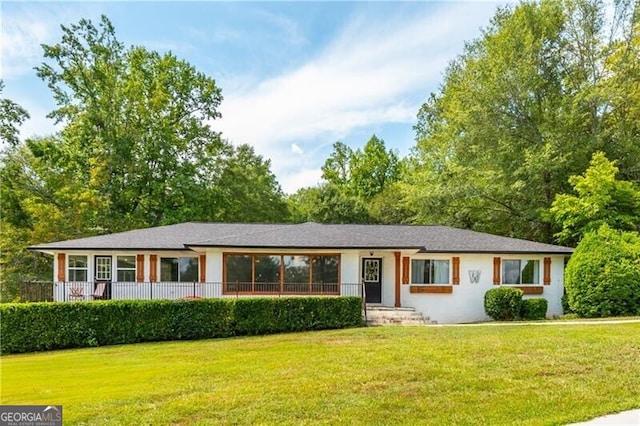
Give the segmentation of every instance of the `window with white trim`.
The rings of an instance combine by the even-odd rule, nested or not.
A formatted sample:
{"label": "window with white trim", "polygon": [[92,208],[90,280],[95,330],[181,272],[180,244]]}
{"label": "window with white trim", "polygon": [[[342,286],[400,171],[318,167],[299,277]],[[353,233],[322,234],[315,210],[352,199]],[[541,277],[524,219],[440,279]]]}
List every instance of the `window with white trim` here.
{"label": "window with white trim", "polygon": [[88,263],[86,255],[68,255],[68,280],[72,282],[83,282],[87,281],[88,273]]}
{"label": "window with white trim", "polygon": [[167,282],[197,282],[199,277],[199,259],[196,257],[175,257],[171,258],[167,257],[160,258],[160,281]]}
{"label": "window with white trim", "polygon": [[449,273],[450,269],[450,264],[449,260],[419,259],[412,259],[411,268],[411,284],[450,284],[450,277]]}
{"label": "window with white trim", "polygon": [[136,256],[117,256],[116,263],[116,269],[117,271],[116,276],[118,282],[136,282]]}
{"label": "window with white trim", "polygon": [[502,284],[540,284],[540,260],[509,259],[502,259]]}

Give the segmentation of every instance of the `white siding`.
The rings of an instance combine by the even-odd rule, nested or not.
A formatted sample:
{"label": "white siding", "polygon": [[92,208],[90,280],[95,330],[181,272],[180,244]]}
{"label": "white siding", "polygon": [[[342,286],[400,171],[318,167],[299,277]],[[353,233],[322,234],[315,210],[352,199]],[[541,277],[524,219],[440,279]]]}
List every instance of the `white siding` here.
{"label": "white siding", "polygon": [[[484,311],[484,294],[489,290],[498,286],[493,285],[493,257],[499,257],[503,259],[538,259],[540,263],[540,285],[543,289],[543,295],[525,295],[524,298],[543,297],[549,301],[547,317],[562,315],[561,299],[563,292],[564,256],[550,256],[552,260],[551,271],[551,285],[543,285],[543,264],[545,255],[505,255],[483,254],[459,254],[460,260],[460,284],[452,286],[452,293],[439,294],[431,293],[410,293],[410,285],[402,285],[402,306],[414,308],[432,320],[441,323],[459,323],[483,321],[489,320]],[[470,270],[479,270],[481,275],[478,284],[471,284],[469,274]],[[412,258],[443,258],[442,255],[432,256],[421,254]],[[453,254],[444,257],[451,258]]]}

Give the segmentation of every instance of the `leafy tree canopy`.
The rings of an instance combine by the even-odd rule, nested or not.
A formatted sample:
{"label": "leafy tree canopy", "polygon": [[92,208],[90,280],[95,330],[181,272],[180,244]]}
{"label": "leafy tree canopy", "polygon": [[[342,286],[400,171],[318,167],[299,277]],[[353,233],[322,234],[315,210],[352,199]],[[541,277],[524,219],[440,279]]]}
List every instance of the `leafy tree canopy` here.
{"label": "leafy tree canopy", "polygon": [[595,0],[543,0],[500,9],[478,39],[467,44],[462,54],[449,64],[440,91],[432,94],[419,111],[416,128],[417,144],[412,155],[411,170],[406,175],[411,189],[410,202],[417,211],[416,221],[434,222],[544,241],[552,241],[555,228],[547,213],[556,194],[566,192],[568,177],[584,172],[594,151],[603,151],[608,157],[617,161],[623,178],[637,181],[639,177],[640,152],[637,141],[640,130],[637,113],[640,108],[638,70],[640,41],[638,3],[616,1],[614,14],[608,15],[602,2]]}
{"label": "leafy tree canopy", "polygon": [[[16,145],[19,141],[19,127],[29,116],[28,112],[21,106],[9,99],[4,98],[0,98],[0,143],[11,145]],[[0,79],[0,93],[1,95],[4,88],[4,82]]]}
{"label": "leafy tree canopy", "polygon": [[575,244],[588,232],[597,230],[606,223],[610,228],[625,231],[640,231],[640,190],[632,182],[615,179],[619,169],[601,152],[596,152],[593,157],[588,168],[583,176],[571,176],[569,180],[576,194],[560,194],[556,196],[551,209],[554,219],[563,229],[555,235],[559,241],[566,244]]}
{"label": "leafy tree canopy", "polygon": [[323,183],[316,188],[303,188],[289,198],[289,204],[292,215],[292,220],[297,222],[312,221],[323,223],[364,223],[393,221],[405,211],[387,206],[382,196],[394,183],[398,182],[402,174],[403,166],[396,151],[386,148],[384,141],[373,135],[362,149],[353,150],[342,142],[336,142],[333,146],[333,150],[322,167]]}

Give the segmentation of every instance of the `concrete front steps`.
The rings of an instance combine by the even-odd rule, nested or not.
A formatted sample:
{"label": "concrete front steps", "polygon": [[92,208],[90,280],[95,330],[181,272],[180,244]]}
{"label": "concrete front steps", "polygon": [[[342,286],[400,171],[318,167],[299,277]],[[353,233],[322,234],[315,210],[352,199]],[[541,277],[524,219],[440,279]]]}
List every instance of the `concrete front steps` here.
{"label": "concrete front steps", "polygon": [[382,325],[400,325],[404,326],[427,325],[436,324],[437,322],[431,320],[420,313],[416,312],[414,308],[400,308],[377,306],[367,306],[367,325],[375,326]]}

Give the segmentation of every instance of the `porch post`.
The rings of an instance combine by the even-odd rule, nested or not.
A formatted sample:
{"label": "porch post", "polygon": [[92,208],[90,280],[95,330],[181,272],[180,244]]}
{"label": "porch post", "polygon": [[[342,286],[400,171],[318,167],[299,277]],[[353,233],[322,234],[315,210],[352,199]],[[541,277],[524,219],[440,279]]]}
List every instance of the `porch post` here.
{"label": "porch post", "polygon": [[398,251],[394,252],[395,258],[395,302],[394,307],[401,307],[401,253]]}

